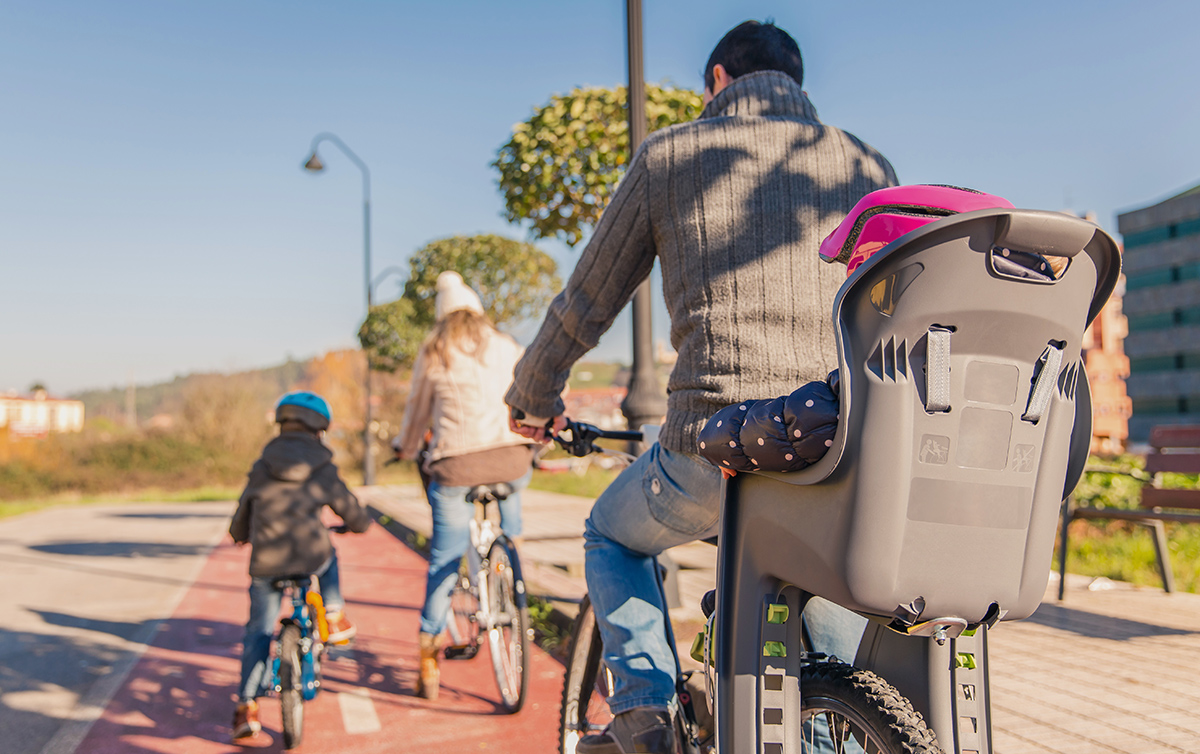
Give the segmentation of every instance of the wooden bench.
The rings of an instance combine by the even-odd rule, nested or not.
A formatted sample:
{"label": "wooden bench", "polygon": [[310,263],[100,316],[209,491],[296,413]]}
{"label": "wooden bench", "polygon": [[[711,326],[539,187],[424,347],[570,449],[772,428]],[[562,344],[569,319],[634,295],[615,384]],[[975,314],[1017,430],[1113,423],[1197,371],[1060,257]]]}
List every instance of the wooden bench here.
{"label": "wooden bench", "polygon": [[1116,469],[1088,466],[1084,471],[1118,473],[1144,481],[1137,509],[1099,508],[1077,505],[1072,496],[1064,503],[1059,558],[1059,601],[1064,598],[1068,526],[1076,519],[1113,519],[1128,520],[1148,527],[1153,531],[1157,561],[1165,592],[1175,591],[1163,521],[1200,523],[1200,488],[1166,489],[1161,487],[1161,472],[1200,474],[1200,426],[1186,425],[1166,425],[1152,428],[1150,442],[1153,450],[1147,455],[1145,474]]}

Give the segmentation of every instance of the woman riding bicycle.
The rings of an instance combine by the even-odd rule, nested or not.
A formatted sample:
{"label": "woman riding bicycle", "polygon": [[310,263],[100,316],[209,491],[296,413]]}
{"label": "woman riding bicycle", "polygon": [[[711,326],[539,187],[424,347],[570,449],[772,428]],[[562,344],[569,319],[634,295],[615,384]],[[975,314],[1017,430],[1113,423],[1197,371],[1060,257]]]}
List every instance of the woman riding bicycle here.
{"label": "woman riding bicycle", "polygon": [[[533,448],[528,439],[510,431],[503,397],[522,349],[509,337],[499,332],[485,314],[479,298],[457,272],[445,271],[437,277],[436,324],[418,354],[400,434],[392,441],[398,457],[420,459],[423,473],[428,476],[427,497],[433,509],[433,532],[425,601],[419,622],[420,672],[417,694],[430,700],[437,697],[439,678],[438,655],[458,566],[469,544],[469,524],[475,509],[466,503],[466,494],[474,485],[508,482],[516,492],[500,503],[501,527],[511,538],[520,535],[522,526],[519,491],[529,483]],[[423,454],[420,449],[429,431],[432,435]]]}

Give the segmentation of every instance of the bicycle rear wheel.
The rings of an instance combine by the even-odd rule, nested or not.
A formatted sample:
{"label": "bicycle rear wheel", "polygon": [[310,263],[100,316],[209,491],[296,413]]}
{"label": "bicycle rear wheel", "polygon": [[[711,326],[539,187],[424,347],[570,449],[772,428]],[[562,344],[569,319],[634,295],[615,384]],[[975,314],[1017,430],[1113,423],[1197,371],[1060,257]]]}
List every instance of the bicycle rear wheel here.
{"label": "bicycle rear wheel", "polygon": [[602,731],[613,718],[606,701],[612,690],[611,676],[603,664],[603,647],[590,599],[585,595],[581,602],[572,633],[564,679],[560,718],[560,754],[575,754],[577,742],[584,736]]}
{"label": "bicycle rear wheel", "polygon": [[477,654],[479,645],[479,601],[476,588],[472,586],[466,567],[460,568],[454,588],[451,593],[450,610],[447,627],[450,635],[450,643],[445,650],[445,659],[471,659]]}
{"label": "bicycle rear wheel", "polygon": [[504,709],[511,714],[519,711],[523,705],[528,685],[529,621],[527,609],[519,605],[514,567],[517,556],[515,549],[503,539],[492,544],[488,558],[487,595],[489,610],[488,641],[491,658]]}
{"label": "bicycle rear wheel", "polygon": [[878,675],[843,663],[822,662],[803,667],[801,674],[801,723],[803,752],[867,752],[871,754],[942,754],[935,737],[922,717],[898,691]]}
{"label": "bicycle rear wheel", "polygon": [[300,745],[302,739],[303,719],[303,699],[301,689],[301,651],[300,647],[301,633],[299,626],[289,623],[282,628],[279,644],[279,666],[280,696],[284,749],[291,749]]}

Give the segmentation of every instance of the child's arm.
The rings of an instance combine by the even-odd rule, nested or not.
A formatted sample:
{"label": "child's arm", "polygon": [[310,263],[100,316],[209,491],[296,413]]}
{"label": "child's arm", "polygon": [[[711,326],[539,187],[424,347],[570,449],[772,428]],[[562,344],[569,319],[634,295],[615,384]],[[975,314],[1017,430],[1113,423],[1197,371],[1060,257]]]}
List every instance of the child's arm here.
{"label": "child's arm", "polygon": [[819,460],[831,444],[836,431],[838,419],[838,382],[836,370],[823,382],[809,382],[789,395],[769,400],[746,401],[722,409],[712,417],[701,431],[698,439],[700,455],[721,469],[726,478],[743,471],[798,471]]}
{"label": "child's arm", "polygon": [[250,524],[253,507],[253,493],[265,472],[259,460],[251,469],[247,484],[239,500],[239,504],[233,515],[229,528],[229,532],[234,542],[240,544],[250,541]]}
{"label": "child's arm", "polygon": [[344,483],[333,464],[327,464],[322,470],[321,486],[326,490],[329,507],[342,519],[348,530],[357,533],[365,532],[370,527],[371,519],[366,509]]}

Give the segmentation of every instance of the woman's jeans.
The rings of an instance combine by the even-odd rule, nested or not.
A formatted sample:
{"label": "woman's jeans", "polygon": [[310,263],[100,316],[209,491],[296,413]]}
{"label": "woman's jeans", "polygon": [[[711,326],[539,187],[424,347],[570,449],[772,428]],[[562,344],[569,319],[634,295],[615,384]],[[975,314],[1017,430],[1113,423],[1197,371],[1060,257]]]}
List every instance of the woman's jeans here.
{"label": "woman's jeans", "polygon": [[[271,642],[275,632],[275,626],[280,613],[280,605],[283,592],[273,586],[274,577],[252,577],[249,590],[250,600],[250,614],[244,637],[239,692],[240,701],[245,702],[267,694],[271,678],[267,670]],[[339,612],[344,609],[344,599],[341,592],[337,556],[336,550],[317,574],[319,588],[327,613]]]}
{"label": "woman's jeans", "polygon": [[[642,707],[669,707],[675,695],[676,663],[664,626],[664,607],[653,558],[667,548],[716,535],[719,527],[721,471],[696,455],[669,451],[656,443],[612,483],[595,503],[585,527],[585,564],[587,585],[604,645],[604,660],[614,674],[615,688],[608,704],[614,715]],[[804,613],[816,650],[853,659],[866,620],[832,604],[814,598]]]}
{"label": "woman's jeans", "polygon": [[[445,629],[450,603],[450,597],[462,558],[470,545],[469,523],[475,516],[475,505],[466,503],[466,494],[471,488],[467,486],[444,486],[431,479],[427,489],[427,496],[433,512],[433,531],[425,600],[420,619],[420,632],[437,635]],[[514,488],[514,493],[500,503],[501,529],[510,537],[520,536],[522,529],[520,491],[529,484],[532,474],[532,468],[523,477],[509,483]]]}

